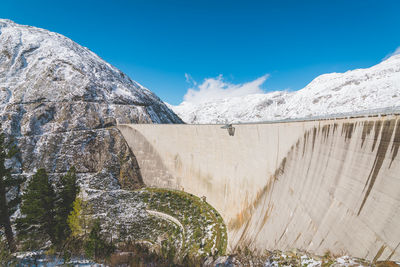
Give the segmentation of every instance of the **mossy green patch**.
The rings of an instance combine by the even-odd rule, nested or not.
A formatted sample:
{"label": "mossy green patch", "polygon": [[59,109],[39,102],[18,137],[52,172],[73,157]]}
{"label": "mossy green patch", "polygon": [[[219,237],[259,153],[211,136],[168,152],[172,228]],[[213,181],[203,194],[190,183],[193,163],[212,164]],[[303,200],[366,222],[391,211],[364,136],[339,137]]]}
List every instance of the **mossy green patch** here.
{"label": "mossy green patch", "polygon": [[[183,226],[182,241],[181,249],[174,252],[180,255],[174,255],[179,259],[186,257],[194,258],[212,255],[221,255],[225,254],[227,245],[227,236],[226,227],[221,216],[212,206],[198,197],[188,193],[181,191],[157,188],[146,188],[138,191],[142,199],[147,205],[147,209],[160,212],[171,216],[180,222]],[[182,231],[178,226],[173,233],[176,235]],[[163,246],[167,246],[164,242]]]}

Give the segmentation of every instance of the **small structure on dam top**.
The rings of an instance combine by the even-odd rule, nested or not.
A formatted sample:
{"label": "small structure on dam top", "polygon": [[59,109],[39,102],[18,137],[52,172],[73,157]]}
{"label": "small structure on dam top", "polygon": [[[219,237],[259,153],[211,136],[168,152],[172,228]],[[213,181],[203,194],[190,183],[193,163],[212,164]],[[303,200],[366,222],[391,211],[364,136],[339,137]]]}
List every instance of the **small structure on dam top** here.
{"label": "small structure on dam top", "polygon": [[235,127],[232,126],[232,124],[228,124],[220,128],[223,129],[227,129],[230,136],[234,136],[235,132]]}

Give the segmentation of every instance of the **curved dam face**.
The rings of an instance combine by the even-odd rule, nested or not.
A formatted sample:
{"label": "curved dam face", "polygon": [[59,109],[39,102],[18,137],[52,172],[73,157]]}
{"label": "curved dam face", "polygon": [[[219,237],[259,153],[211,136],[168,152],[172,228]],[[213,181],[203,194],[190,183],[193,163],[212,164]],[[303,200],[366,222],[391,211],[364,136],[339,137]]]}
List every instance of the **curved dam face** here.
{"label": "curved dam face", "polygon": [[150,186],[183,190],[199,196],[205,196],[208,202],[219,211],[228,227],[228,246],[230,250],[246,246],[254,250],[289,250],[295,248],[309,251],[318,254],[330,253],[379,260],[400,260],[400,159],[398,155],[400,144],[400,116],[313,121],[234,125],[235,133],[233,137],[219,125],[167,125],[145,124],[119,125],[120,130],[136,157],[145,183]]}

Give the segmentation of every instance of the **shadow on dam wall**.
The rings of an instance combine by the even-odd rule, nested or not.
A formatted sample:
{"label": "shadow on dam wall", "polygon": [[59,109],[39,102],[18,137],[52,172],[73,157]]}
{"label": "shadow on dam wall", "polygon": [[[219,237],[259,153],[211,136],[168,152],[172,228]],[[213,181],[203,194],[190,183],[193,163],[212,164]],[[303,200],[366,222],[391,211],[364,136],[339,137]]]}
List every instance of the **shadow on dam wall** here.
{"label": "shadow on dam wall", "polygon": [[400,158],[398,154],[400,143],[400,116],[379,117],[266,124],[234,125],[236,131],[232,138],[220,125],[119,125],[120,130],[138,159],[144,182],[151,186],[182,189],[199,196],[206,196],[208,202],[220,212],[228,226],[228,242],[231,250],[245,246],[257,251],[270,250],[289,250],[295,248],[309,251],[318,254],[323,254],[328,251],[334,254],[384,260],[400,260]]}

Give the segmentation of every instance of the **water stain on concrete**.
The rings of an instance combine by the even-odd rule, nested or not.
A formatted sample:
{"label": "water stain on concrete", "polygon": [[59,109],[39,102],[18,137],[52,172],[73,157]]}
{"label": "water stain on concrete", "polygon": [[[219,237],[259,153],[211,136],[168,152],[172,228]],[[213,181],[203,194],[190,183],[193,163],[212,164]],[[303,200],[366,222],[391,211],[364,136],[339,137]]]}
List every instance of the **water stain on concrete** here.
{"label": "water stain on concrete", "polygon": [[299,233],[292,245],[293,247],[294,245],[297,241],[298,241],[302,234],[300,233]]}
{"label": "water stain on concrete", "polygon": [[309,131],[308,131],[304,133],[303,140],[303,156],[304,156],[306,148],[308,136],[309,136]]}
{"label": "water stain on concrete", "polygon": [[368,184],[368,187],[361,205],[357,215],[359,215],[362,210],[369,195],[373,187],[379,172],[382,166],[387,151],[390,143],[390,141],[394,131],[395,120],[386,120],[384,122],[382,132],[375,159],[371,170],[367,180],[364,187],[364,191]]}
{"label": "water stain on concrete", "polygon": [[318,249],[320,247],[325,240],[325,238],[322,238],[318,246]]}
{"label": "water stain on concrete", "polygon": [[365,121],[363,124],[363,128],[362,135],[361,139],[362,139],[361,146],[362,148],[365,142],[366,137],[370,134],[373,128],[374,124],[374,122],[372,121]]}
{"label": "water stain on concrete", "polygon": [[[280,166],[276,169],[274,173],[269,179],[266,185],[261,189],[263,190],[258,191],[256,196],[251,204],[246,205],[246,206],[242,211],[237,214],[235,218],[231,220],[228,224],[229,229],[236,230],[240,229],[246,221],[248,223],[252,216],[254,208],[255,209],[261,204],[263,199],[267,194],[267,193],[272,191],[275,181],[277,181],[279,176],[283,175],[285,168],[287,159],[285,156],[281,162]],[[263,224],[268,220],[269,214],[263,219]],[[272,211],[272,206],[271,209]]]}
{"label": "water stain on concrete", "polygon": [[338,123],[334,123],[333,126],[333,135],[335,133],[338,127]]}
{"label": "water stain on concrete", "polygon": [[375,121],[374,130],[375,131],[373,144],[371,152],[372,151],[374,151],[376,145],[376,141],[377,142],[380,131],[381,131],[382,121],[378,120],[379,121]]}
{"label": "water stain on concrete", "polygon": [[313,128],[313,132],[312,147],[312,151],[314,151],[315,141],[317,134],[317,128],[315,127]]}
{"label": "water stain on concrete", "polygon": [[354,129],[355,131],[356,125],[353,123],[343,123],[342,128],[342,135],[345,134],[345,141],[349,140],[350,139],[351,139]]}
{"label": "water stain on concrete", "polygon": [[176,171],[182,171],[182,162],[180,157],[179,154],[176,154],[174,158],[174,166]]}
{"label": "water stain on concrete", "polygon": [[389,168],[390,168],[392,164],[398,153],[400,145],[400,120],[397,120],[396,128],[395,133],[395,134],[391,150],[392,154],[391,162],[390,163]]}
{"label": "water stain on concrete", "polygon": [[[273,209],[273,204],[269,203],[264,216],[262,221],[262,225],[266,225],[265,224],[269,218]],[[263,227],[260,227],[260,232],[262,228]]]}
{"label": "water stain on concrete", "polygon": [[400,245],[400,241],[397,246],[392,250],[391,254],[387,257],[386,261],[387,261],[391,260],[392,257]]}
{"label": "water stain on concrete", "polygon": [[375,263],[376,263],[376,262],[380,257],[383,253],[386,247],[387,246],[383,245],[381,247],[374,258],[372,262]]}
{"label": "water stain on concrete", "polygon": [[324,141],[326,141],[328,138],[330,133],[330,129],[331,125],[329,124],[325,125],[322,128],[322,133]]}

